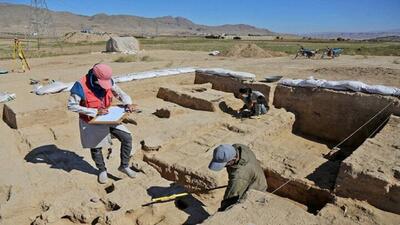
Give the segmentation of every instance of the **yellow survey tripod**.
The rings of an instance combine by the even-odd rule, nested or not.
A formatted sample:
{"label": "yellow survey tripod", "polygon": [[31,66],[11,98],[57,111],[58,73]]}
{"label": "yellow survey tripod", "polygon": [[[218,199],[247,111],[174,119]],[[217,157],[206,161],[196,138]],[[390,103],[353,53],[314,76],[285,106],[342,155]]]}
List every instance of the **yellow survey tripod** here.
{"label": "yellow survey tripod", "polygon": [[30,67],[27,61],[22,47],[21,42],[19,39],[15,38],[14,40],[13,53],[13,57],[15,64],[15,70],[17,67],[17,56],[21,62],[22,68],[22,72],[25,72],[25,66],[29,71],[30,69]]}

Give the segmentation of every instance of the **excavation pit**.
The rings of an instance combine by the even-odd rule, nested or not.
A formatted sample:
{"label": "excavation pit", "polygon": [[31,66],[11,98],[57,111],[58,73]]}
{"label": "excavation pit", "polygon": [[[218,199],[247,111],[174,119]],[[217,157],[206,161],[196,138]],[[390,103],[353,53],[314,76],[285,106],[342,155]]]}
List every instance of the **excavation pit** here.
{"label": "excavation pit", "polygon": [[[25,146],[6,154],[26,154],[33,149],[39,148],[33,155],[37,162],[26,164],[29,175],[51,187],[55,185],[54,194],[42,193],[33,184],[26,187],[38,192],[38,199],[45,199],[50,207],[45,210],[33,204],[29,205],[34,211],[23,212],[38,221],[32,224],[56,223],[131,224],[197,224],[205,220],[204,224],[263,224],[264,220],[276,224],[282,223],[327,224],[396,224],[387,221],[399,221],[399,214],[396,210],[400,169],[398,151],[397,100],[391,97],[314,89],[287,88],[268,84],[261,85],[269,97],[270,111],[258,119],[241,119],[231,115],[243,105],[243,101],[234,97],[237,87],[250,86],[257,91],[258,83],[233,79],[237,86],[231,89],[217,90],[218,86],[229,83],[232,78],[215,79],[214,84],[206,79],[204,85],[192,85],[194,76],[187,76],[141,81],[119,85],[140,104],[143,113],[131,115],[137,121],[137,125],[127,124],[133,135],[136,152],[133,158],[140,172],[135,179],[130,179],[117,171],[119,164],[119,143],[114,139],[114,156],[106,160],[110,174],[121,175],[122,179],[110,180],[114,185],[98,185],[96,179],[97,173],[88,151],[81,149],[76,115],[67,123],[45,126],[38,119],[39,124],[17,127],[17,130],[9,133],[18,137],[17,143],[24,142]],[[255,194],[249,193],[250,197],[224,213],[216,213],[224,193],[224,189],[196,194],[168,202],[143,206],[151,202],[155,195],[148,192],[151,187],[169,188],[173,182],[185,187],[174,193],[193,191],[198,193],[202,190],[227,184],[226,171],[212,172],[208,168],[213,149],[220,143],[240,143],[248,145],[254,152],[264,170],[269,186],[268,193]],[[224,98],[209,99],[213,106],[213,111],[194,109],[187,105],[155,98],[160,86],[203,99],[213,93]],[[392,101],[396,102],[388,110],[395,115],[386,122],[384,116],[380,117],[361,135],[339,147],[339,155],[330,159],[325,158],[333,146],[365,121],[358,121],[357,113],[366,119]],[[7,220],[10,208],[17,206],[16,199],[21,198],[20,185],[13,186],[9,195],[8,182],[5,187],[2,197],[2,220]],[[346,115],[352,116],[345,131],[338,132],[334,127],[346,119]],[[152,115],[158,109],[169,111],[169,115]],[[367,138],[380,122],[385,122],[371,137]],[[345,111],[340,111],[342,106],[355,107]],[[140,151],[140,140],[146,140]],[[11,224],[30,224],[25,221]],[[367,106],[374,108],[368,112]]]}
{"label": "excavation pit", "polygon": [[[161,152],[145,154],[144,160],[158,170],[164,178],[178,183],[190,190],[198,190],[216,187],[224,184],[228,181],[225,172],[216,173],[209,171],[207,167],[212,155],[212,149],[221,143],[244,143],[250,146],[255,153],[265,172],[269,187],[267,191],[302,204],[308,213],[316,214],[334,201],[339,169],[343,167],[342,161],[346,159],[364,143],[368,137],[373,138],[380,133],[386,125],[385,119],[392,114],[396,115],[400,114],[399,99],[377,95],[306,88],[297,88],[278,85],[270,95],[273,100],[271,111],[257,120],[239,120],[234,117],[228,117],[227,109],[235,110],[240,104],[240,100],[220,101],[220,111],[214,111],[214,115],[227,123],[212,123],[193,132],[189,130],[183,136],[174,139],[173,143],[167,143]],[[224,78],[196,73],[196,83],[212,83],[211,88],[229,93],[246,83],[230,78]],[[331,154],[332,147],[345,140],[339,147],[339,152],[332,158],[328,159],[324,156]],[[347,194],[343,196],[364,200],[356,194]],[[347,139],[345,139],[366,122],[369,122]],[[373,206],[386,210],[373,202],[369,201]],[[211,90],[202,89],[201,93],[206,93]],[[398,190],[394,189],[393,194]]]}

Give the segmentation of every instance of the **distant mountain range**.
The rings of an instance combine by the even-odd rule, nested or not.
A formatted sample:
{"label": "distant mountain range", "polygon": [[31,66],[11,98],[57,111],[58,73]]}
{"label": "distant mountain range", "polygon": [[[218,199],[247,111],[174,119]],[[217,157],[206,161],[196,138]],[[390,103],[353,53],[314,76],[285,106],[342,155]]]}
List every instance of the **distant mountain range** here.
{"label": "distant mountain range", "polygon": [[377,39],[385,37],[395,37],[400,36],[400,29],[395,29],[393,30],[382,31],[370,32],[329,32],[313,33],[303,34],[302,36],[310,37],[314,38],[331,39],[335,39],[341,37],[341,38],[358,40]]}
{"label": "distant mountain range", "polygon": [[[173,17],[169,16],[156,18],[148,18],[126,15],[117,15],[97,14],[93,16],[86,16],[78,15],[68,12],[58,12],[50,11],[56,33],[62,35],[68,32],[72,32],[84,30],[91,30],[95,32],[105,32],[117,34],[142,35],[144,36],[157,35],[196,35],[217,34],[246,35],[250,34],[255,35],[275,35],[269,30],[243,24],[214,26],[209,26],[196,24],[186,18],[180,17]],[[32,9],[30,6],[4,3],[0,3],[0,21],[1,33],[26,33],[29,29],[30,17]]]}
{"label": "distant mountain range", "polygon": [[[202,36],[211,34],[216,35],[224,34],[231,35],[261,35],[265,36],[274,35],[281,35],[267,29],[259,28],[249,25],[243,24],[211,26],[196,24],[186,18],[169,16],[154,18],[149,18],[126,15],[109,15],[101,13],[93,16],[84,16],[75,14],[68,12],[62,12],[48,11],[51,16],[53,25],[51,31],[55,31],[56,35],[63,35],[69,32],[78,32],[83,30],[92,31],[98,33],[110,33],[122,35],[151,36],[165,35],[182,36],[188,36],[193,35]],[[0,3],[0,34],[5,33],[12,34],[16,33],[23,34],[28,34],[32,7],[24,5],[4,3]],[[379,40],[387,36],[387,40],[398,40],[397,37],[400,36],[400,29],[375,32],[335,32],[313,33],[303,34],[299,36],[328,39],[335,39],[339,37],[347,39],[354,39],[358,40],[367,39],[374,39]]]}

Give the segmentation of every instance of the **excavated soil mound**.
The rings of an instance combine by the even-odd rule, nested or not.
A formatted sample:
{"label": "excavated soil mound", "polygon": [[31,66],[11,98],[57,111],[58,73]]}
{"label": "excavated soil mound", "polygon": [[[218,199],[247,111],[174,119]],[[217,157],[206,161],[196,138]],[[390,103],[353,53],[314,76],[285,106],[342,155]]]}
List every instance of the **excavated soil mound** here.
{"label": "excavated soil mound", "polygon": [[110,34],[91,34],[76,32],[68,32],[70,33],[66,33],[63,38],[63,41],[69,43],[77,43],[85,41],[88,42],[95,42],[106,41],[110,38]]}
{"label": "excavated soil mound", "polygon": [[222,53],[222,56],[233,57],[254,58],[266,58],[284,56],[287,54],[282,52],[264,50],[255,44],[237,44],[224,53]]}

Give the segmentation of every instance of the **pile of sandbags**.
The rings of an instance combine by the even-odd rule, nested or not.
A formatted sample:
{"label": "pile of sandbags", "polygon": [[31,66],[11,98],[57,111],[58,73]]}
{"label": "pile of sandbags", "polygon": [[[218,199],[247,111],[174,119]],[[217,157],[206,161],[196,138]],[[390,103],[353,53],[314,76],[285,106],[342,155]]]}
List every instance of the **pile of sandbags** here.
{"label": "pile of sandbags", "polygon": [[16,98],[16,94],[12,93],[4,92],[0,92],[0,103],[2,103],[10,101],[15,99]]}
{"label": "pile of sandbags", "polygon": [[128,82],[130,81],[145,79],[167,76],[177,75],[185,73],[190,73],[195,72],[195,68],[191,67],[185,67],[183,68],[175,68],[159,70],[140,72],[127,74],[118,76],[112,79],[117,83]]}
{"label": "pile of sandbags", "polygon": [[372,94],[376,94],[396,96],[400,96],[400,88],[392,87],[381,85],[369,85],[359,81],[346,80],[338,81],[333,81],[314,79],[312,76],[307,79],[284,79],[279,82],[279,84],[290,86],[304,87],[319,88],[323,88],[341,91],[350,91],[368,93]]}
{"label": "pile of sandbags", "polygon": [[[191,73],[195,71],[195,68],[191,67],[187,67],[183,68],[177,68],[158,70],[133,73],[118,76],[112,79],[117,83],[127,82],[135,80],[147,79],[152,78],[159,77],[176,75],[186,73]],[[43,85],[38,82],[38,83],[34,85],[34,88],[32,92],[38,95],[52,94],[66,91],[70,91],[75,82],[66,83],[59,81],[51,81]]]}
{"label": "pile of sandbags", "polygon": [[217,76],[232,77],[241,80],[255,80],[256,77],[257,76],[251,73],[234,71],[220,68],[205,68],[203,69],[198,69],[197,68],[196,73],[199,73],[207,75],[213,75]]}
{"label": "pile of sandbags", "polygon": [[45,85],[41,85],[41,84],[34,85],[34,88],[32,92],[38,95],[52,94],[61,92],[66,91],[70,91],[75,82],[66,83],[59,81],[53,81]]}

